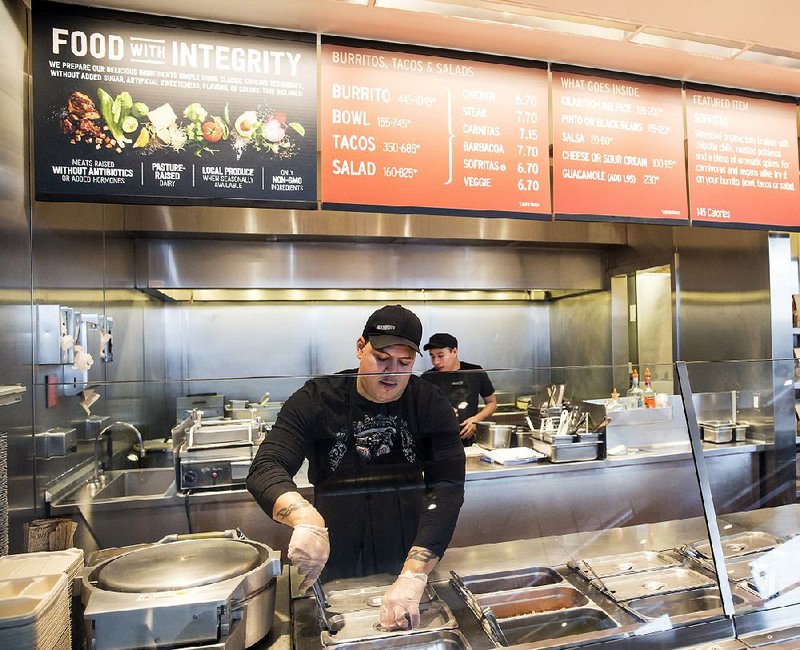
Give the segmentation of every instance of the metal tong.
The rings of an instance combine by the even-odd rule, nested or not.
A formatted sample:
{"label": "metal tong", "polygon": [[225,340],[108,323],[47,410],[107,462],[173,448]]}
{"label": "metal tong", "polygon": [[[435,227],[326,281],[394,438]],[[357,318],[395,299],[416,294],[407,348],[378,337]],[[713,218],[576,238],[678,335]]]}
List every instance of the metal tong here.
{"label": "metal tong", "polygon": [[344,624],[344,619],[341,613],[328,611],[328,603],[319,580],[313,583],[311,588],[319,610],[321,622],[327,631],[332,635],[340,631]]}
{"label": "metal tong", "polygon": [[452,570],[450,571],[451,577],[450,584],[459,595],[481,624],[487,634],[497,647],[503,647],[508,646],[508,642],[502,630],[499,625],[491,607],[487,607],[483,608],[466,585],[459,574]]}

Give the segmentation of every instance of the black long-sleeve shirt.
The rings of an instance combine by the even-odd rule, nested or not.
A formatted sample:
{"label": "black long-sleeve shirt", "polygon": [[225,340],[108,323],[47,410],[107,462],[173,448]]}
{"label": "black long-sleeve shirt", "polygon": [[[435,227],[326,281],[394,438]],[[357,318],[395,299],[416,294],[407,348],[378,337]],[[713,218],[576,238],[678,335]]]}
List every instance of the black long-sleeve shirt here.
{"label": "black long-sleeve shirt", "polygon": [[[309,480],[315,487],[315,502],[331,532],[331,548],[356,546],[368,557],[371,553],[399,555],[400,566],[410,546],[425,547],[441,557],[452,537],[464,494],[465,458],[454,413],[445,395],[436,387],[413,375],[399,400],[378,405],[357,393],[355,369],[337,375],[312,379],[286,401],[252,464],[246,485],[264,511],[271,516],[275,501],[284,493],[298,489],[292,479],[306,457],[309,461]],[[365,570],[382,569],[381,562],[362,561]]]}

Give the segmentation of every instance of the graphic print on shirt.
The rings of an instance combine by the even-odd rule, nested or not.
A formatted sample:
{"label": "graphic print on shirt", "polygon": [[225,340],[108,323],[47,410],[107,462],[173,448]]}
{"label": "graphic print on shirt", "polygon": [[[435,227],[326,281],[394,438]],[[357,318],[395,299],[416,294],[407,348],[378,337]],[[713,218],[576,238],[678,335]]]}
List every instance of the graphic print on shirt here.
{"label": "graphic print on shirt", "polygon": [[416,457],[413,440],[407,422],[396,415],[379,414],[373,415],[365,414],[363,420],[354,422],[351,427],[339,430],[336,434],[336,442],[329,453],[329,463],[331,470],[336,470],[340,464],[347,450],[347,442],[351,431],[353,432],[355,449],[363,460],[370,461],[389,453],[399,445],[405,459],[410,463],[416,462]]}

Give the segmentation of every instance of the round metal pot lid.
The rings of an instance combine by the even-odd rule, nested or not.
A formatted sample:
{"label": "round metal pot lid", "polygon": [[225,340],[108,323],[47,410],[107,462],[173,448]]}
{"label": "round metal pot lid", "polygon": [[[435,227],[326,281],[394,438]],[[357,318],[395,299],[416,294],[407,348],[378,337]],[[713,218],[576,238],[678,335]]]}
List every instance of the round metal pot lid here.
{"label": "round metal pot lid", "polygon": [[170,591],[202,586],[222,581],[248,572],[259,564],[259,552],[254,546],[237,540],[210,539],[206,540],[189,540],[153,545],[127,554],[108,563],[99,573],[97,579],[98,587],[106,590],[131,593]]}

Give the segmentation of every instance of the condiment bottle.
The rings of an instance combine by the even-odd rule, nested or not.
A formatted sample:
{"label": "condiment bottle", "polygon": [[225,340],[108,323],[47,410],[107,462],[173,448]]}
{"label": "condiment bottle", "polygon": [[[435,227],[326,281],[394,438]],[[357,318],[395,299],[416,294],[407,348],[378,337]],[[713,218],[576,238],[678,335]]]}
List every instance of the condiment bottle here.
{"label": "condiment bottle", "polygon": [[644,378],[644,383],[643,400],[645,408],[656,408],[656,394],[651,384],[651,374],[649,368],[646,368]]}
{"label": "condiment bottle", "polygon": [[630,404],[629,408],[644,408],[644,401],[643,392],[639,385],[639,377],[638,372],[635,368],[632,373],[631,387],[627,392],[627,396],[629,400]]}

